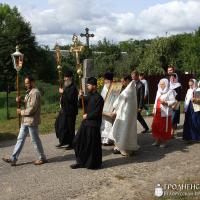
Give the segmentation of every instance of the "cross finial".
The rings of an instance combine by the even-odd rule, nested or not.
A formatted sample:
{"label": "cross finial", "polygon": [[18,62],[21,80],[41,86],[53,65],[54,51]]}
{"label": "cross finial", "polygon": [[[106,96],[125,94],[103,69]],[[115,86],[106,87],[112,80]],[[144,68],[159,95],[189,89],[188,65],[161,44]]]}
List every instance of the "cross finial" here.
{"label": "cross finial", "polygon": [[72,39],[73,42],[75,47],[78,45],[78,37],[74,32]]}
{"label": "cross finial", "polygon": [[[79,78],[80,88],[82,91],[82,80],[81,82],[82,74],[82,66],[80,62],[80,53],[83,51],[84,47],[85,46],[79,45],[78,47],[78,41],[79,43],[78,36],[75,34],[73,34],[72,40],[74,44],[75,45],[70,48],[70,52],[74,53],[72,52],[74,52],[76,56],[76,61],[77,73]],[[84,108],[84,100],[82,95],[81,98],[83,111],[83,115],[85,113]]]}
{"label": "cross finial", "polygon": [[[78,68],[77,72],[81,70],[80,57],[80,53],[83,51],[84,47],[85,46],[80,45],[79,47],[78,45],[78,41],[79,43],[78,36],[75,34],[73,34],[72,41],[74,42],[74,46],[70,48],[70,52],[74,52],[76,56],[77,68]],[[82,74],[79,72],[80,77]]]}
{"label": "cross finial", "polygon": [[61,63],[61,54],[60,49],[58,44],[56,42],[56,57],[57,65],[59,66]]}
{"label": "cross finial", "polygon": [[86,37],[86,44],[88,48],[89,46],[89,39],[90,37],[94,37],[94,34],[89,34],[89,28],[86,27],[85,29],[86,33],[85,34],[81,33],[80,36],[82,37]]}

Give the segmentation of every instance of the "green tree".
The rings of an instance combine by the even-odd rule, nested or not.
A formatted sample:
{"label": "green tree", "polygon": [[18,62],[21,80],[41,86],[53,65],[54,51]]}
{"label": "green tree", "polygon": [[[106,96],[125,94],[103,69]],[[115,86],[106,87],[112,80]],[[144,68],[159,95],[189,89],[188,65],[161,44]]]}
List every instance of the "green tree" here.
{"label": "green tree", "polygon": [[35,58],[36,46],[35,37],[32,33],[31,31],[31,27],[29,23],[25,21],[18,11],[17,7],[10,8],[10,6],[6,4],[0,4],[0,80],[1,80],[0,84],[0,88],[1,90],[5,88],[5,85],[9,84],[13,86],[14,84],[14,80],[16,72],[14,70],[10,55],[15,51],[15,48],[16,44],[20,44],[20,51],[24,53],[25,54],[24,61],[23,70],[22,68],[21,74],[27,73],[33,71]]}
{"label": "green tree", "polygon": [[110,43],[106,38],[102,41],[99,41],[95,49],[97,52],[92,56],[94,56],[94,60],[96,76],[100,76],[107,71],[115,72],[117,70],[116,68],[116,64],[121,58],[121,51],[118,45]]}
{"label": "green tree", "polygon": [[36,49],[35,56],[37,59],[35,60],[33,72],[34,73],[36,78],[45,82],[54,83],[55,83],[56,77],[56,66],[55,57],[50,50],[51,49],[47,46],[42,46],[44,47],[38,46]]}

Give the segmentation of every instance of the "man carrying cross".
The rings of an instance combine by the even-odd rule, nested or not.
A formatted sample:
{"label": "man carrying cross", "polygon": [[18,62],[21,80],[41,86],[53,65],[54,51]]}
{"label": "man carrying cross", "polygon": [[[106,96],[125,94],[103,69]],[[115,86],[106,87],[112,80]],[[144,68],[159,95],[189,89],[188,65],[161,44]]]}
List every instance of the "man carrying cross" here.
{"label": "man carrying cross", "polygon": [[[76,159],[76,164],[71,165],[71,168],[74,169],[81,168],[96,169],[100,168],[102,163],[102,156],[101,137],[100,130],[102,119],[102,113],[103,109],[104,101],[100,94],[97,91],[97,79],[93,77],[90,77],[87,82],[87,88],[89,93],[88,96],[84,97],[85,108],[85,112],[83,115],[83,119],[80,127],[75,137],[74,142],[74,147]],[[79,95],[81,96],[83,95],[82,91],[80,91]]]}

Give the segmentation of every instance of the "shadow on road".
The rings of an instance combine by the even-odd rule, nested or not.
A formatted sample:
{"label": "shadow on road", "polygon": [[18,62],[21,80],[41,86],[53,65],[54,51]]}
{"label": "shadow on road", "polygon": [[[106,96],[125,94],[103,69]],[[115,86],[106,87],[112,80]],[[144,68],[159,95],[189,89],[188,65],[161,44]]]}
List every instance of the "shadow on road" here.
{"label": "shadow on road", "polygon": [[52,158],[48,158],[48,163],[63,162],[71,160],[75,160],[75,155],[73,154],[68,154],[64,156],[57,156]]}
{"label": "shadow on road", "polygon": [[[140,146],[140,149],[136,152],[135,152],[133,156],[127,157],[123,157],[120,155],[113,155],[117,157],[103,161],[103,168],[108,168],[121,165],[125,165],[131,163],[154,162],[157,161],[163,158],[168,154],[173,152],[180,151],[184,153],[188,153],[188,144],[187,144],[183,141],[181,137],[178,137],[169,141],[168,146],[165,148],[155,147],[151,145],[154,141],[151,134],[138,134],[138,142]],[[178,132],[178,136],[181,134],[179,133]],[[104,153],[103,156],[104,158]]]}
{"label": "shadow on road", "polygon": [[9,133],[5,132],[7,133],[3,132],[4,133],[0,132],[0,148],[2,148],[12,146],[16,143],[16,140],[15,140],[17,136],[16,135],[12,133]]}

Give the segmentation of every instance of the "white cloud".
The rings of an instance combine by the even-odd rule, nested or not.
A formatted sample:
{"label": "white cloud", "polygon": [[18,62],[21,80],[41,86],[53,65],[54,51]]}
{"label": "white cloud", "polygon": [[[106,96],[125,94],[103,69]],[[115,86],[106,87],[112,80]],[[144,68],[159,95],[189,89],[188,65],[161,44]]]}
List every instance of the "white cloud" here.
{"label": "white cloud", "polygon": [[[168,3],[155,5],[144,10],[136,15],[133,13],[117,13],[113,12],[111,7],[107,7],[104,5],[99,4],[92,0],[84,0],[80,1],[68,0],[49,0],[50,8],[45,10],[21,6],[20,10],[27,20],[32,24],[33,30],[36,34],[39,43],[49,44],[50,46],[54,45],[56,41],[62,44],[70,43],[73,32],[79,34],[84,31],[85,27],[89,27],[91,31],[96,35],[90,42],[93,43],[104,38],[105,37],[113,41],[117,41],[126,40],[130,38],[139,39],[150,38],[158,36],[163,36],[166,32],[173,34],[192,31],[196,29],[200,26],[200,1],[195,0],[181,1],[171,1]],[[83,37],[81,41],[84,41]]]}

